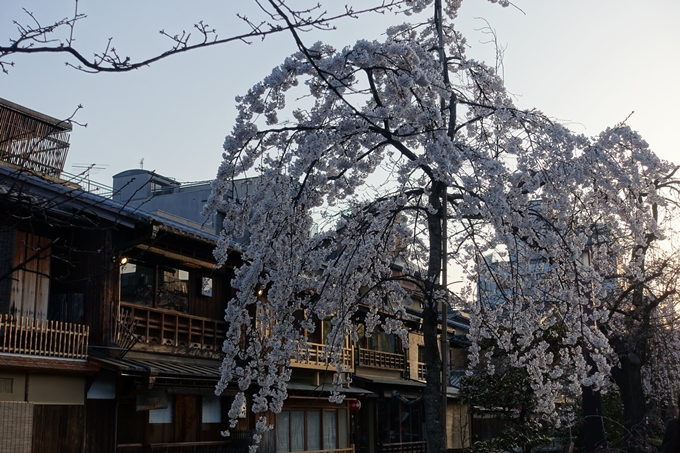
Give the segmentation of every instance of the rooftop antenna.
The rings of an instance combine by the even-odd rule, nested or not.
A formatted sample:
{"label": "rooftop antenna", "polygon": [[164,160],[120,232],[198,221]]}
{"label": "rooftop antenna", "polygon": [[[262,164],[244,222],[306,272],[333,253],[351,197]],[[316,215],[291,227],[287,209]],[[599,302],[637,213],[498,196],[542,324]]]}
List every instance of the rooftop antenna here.
{"label": "rooftop antenna", "polygon": [[91,191],[91,180],[90,176],[96,174],[105,169],[110,165],[108,164],[97,164],[75,163],[71,165],[74,170],[74,172],[78,172],[74,179],[78,184],[86,183],[88,192]]}
{"label": "rooftop antenna", "polygon": [[139,162],[140,168],[141,169],[143,169],[144,159],[143,157]]}
{"label": "rooftop antenna", "polygon": [[79,172],[78,176],[80,176],[84,179],[90,179],[90,175],[98,174],[101,170],[105,170],[110,164],[99,164],[91,163],[93,164],[79,163],[75,163],[71,165],[74,170]]}

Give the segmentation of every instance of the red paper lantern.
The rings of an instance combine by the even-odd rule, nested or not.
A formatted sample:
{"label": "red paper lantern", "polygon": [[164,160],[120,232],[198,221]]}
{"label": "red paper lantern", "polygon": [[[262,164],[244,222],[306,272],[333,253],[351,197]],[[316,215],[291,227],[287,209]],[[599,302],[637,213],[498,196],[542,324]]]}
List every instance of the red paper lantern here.
{"label": "red paper lantern", "polygon": [[358,400],[352,400],[350,401],[349,402],[349,407],[350,411],[355,412],[361,409],[361,402]]}

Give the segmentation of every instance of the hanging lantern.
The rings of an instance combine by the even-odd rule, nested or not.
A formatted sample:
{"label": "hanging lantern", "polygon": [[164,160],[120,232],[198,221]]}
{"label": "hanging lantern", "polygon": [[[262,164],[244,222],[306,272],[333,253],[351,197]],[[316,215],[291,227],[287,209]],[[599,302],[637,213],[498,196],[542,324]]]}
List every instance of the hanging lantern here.
{"label": "hanging lantern", "polygon": [[360,410],[361,406],[361,402],[358,400],[353,400],[349,401],[349,410],[353,412]]}

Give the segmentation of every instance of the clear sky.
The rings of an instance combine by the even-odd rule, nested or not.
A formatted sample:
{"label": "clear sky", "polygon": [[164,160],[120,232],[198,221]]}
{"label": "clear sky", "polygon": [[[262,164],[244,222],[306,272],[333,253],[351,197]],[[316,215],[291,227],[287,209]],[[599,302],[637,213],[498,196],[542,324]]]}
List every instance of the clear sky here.
{"label": "clear sky", "polygon": [[[465,0],[457,25],[468,37],[471,55],[492,63],[494,48],[481,43],[489,38],[478,30],[486,24],[478,17],[484,17],[497,32],[499,43],[505,46],[504,73],[507,87],[516,97],[520,108],[536,108],[570,125],[571,129],[591,136],[634,113],[627,122],[641,133],[661,157],[680,163],[680,145],[674,135],[679,117],[675,110],[680,103],[680,0],[514,0],[518,8],[502,8],[485,0]],[[125,74],[84,74],[65,66],[66,55],[16,56],[9,75],[0,74],[0,97],[61,119],[69,116],[80,103],[84,107],[75,118],[89,127],[74,127],[66,170],[76,174],[80,163],[106,167],[92,178],[109,185],[113,174],[138,166],[143,157],[145,168],[187,182],[213,178],[219,163],[224,137],[231,129],[235,114],[234,99],[263,77],[295,49],[289,34],[280,34],[250,45],[235,43],[175,56],[149,67]],[[90,54],[102,50],[110,36],[119,52],[137,60],[165,50],[170,43],[157,32],[162,28],[171,33],[189,30],[196,21],[204,20],[225,37],[244,27],[234,16],[237,11],[256,18],[250,0],[205,0],[199,1],[165,0],[79,0],[79,11],[88,15],[75,31],[77,43]],[[74,0],[1,0],[0,39],[4,45],[16,32],[12,20],[29,21],[21,7],[33,12],[44,24],[73,14]],[[338,22],[336,31],[305,35],[309,42],[321,39],[339,47],[361,38],[379,39],[386,26],[406,20],[403,16],[385,15]],[[345,4],[347,0],[325,0],[336,8]]]}

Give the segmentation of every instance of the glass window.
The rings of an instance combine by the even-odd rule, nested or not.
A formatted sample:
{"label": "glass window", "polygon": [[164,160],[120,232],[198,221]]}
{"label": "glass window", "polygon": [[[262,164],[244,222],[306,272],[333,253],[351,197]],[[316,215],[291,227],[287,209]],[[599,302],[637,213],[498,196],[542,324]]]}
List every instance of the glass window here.
{"label": "glass window", "polygon": [[330,450],[340,448],[347,448],[349,444],[349,436],[348,417],[346,409],[328,410],[310,410],[299,409],[295,410],[285,410],[277,415],[276,424],[276,431],[277,453],[308,451]]}
{"label": "glass window", "polygon": [[185,270],[163,267],[158,269],[158,282],[157,307],[178,311],[186,312],[188,308],[188,287],[189,273]]}
{"label": "glass window", "polygon": [[405,405],[394,399],[386,399],[378,404],[378,425],[380,428],[379,435],[380,441],[386,443],[409,442],[415,442],[423,439],[421,413],[420,405]]}
{"label": "glass window", "polygon": [[277,414],[276,423],[276,430],[277,448],[277,452],[281,453],[290,451],[290,411],[283,411]]}
{"label": "glass window", "polygon": [[149,265],[135,261],[127,263],[120,268],[120,301],[184,312],[188,312],[189,272],[185,270],[163,266]]}
{"label": "glass window", "polygon": [[338,409],[338,434],[339,448],[348,448],[348,420],[347,411],[344,409]]}
{"label": "glass window", "polygon": [[206,424],[211,423],[221,423],[222,419],[221,415],[222,415],[221,401],[220,397],[216,396],[204,396],[202,400],[202,423]]}
{"label": "glass window", "polygon": [[121,280],[120,301],[150,306],[153,306],[153,283],[155,271],[153,267],[146,266],[141,264],[128,262],[121,267]]}
{"label": "glass window", "polygon": [[173,408],[172,399],[168,396],[168,407],[159,409],[154,409],[149,411],[149,423],[154,424],[167,424],[172,423],[173,419]]}
{"label": "glass window", "polygon": [[173,413],[174,411],[174,399],[169,394],[168,399],[168,408],[149,410],[149,438],[151,443],[175,442],[175,429]]}
{"label": "glass window", "polygon": [[321,450],[321,412],[317,410],[315,411],[307,411],[307,449],[313,451],[317,450]]}
{"label": "glass window", "polygon": [[305,449],[305,436],[304,411],[300,410],[291,411],[291,452],[304,451]]}
{"label": "glass window", "polygon": [[323,449],[337,449],[337,411],[323,411],[323,436],[324,442]]}

